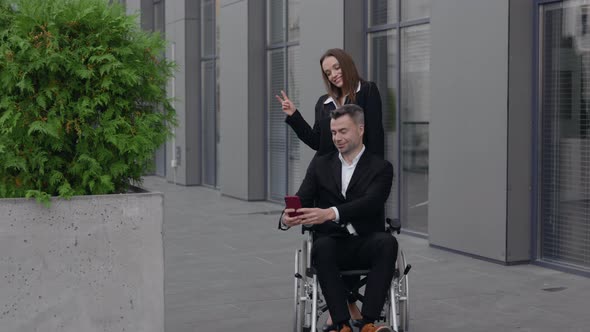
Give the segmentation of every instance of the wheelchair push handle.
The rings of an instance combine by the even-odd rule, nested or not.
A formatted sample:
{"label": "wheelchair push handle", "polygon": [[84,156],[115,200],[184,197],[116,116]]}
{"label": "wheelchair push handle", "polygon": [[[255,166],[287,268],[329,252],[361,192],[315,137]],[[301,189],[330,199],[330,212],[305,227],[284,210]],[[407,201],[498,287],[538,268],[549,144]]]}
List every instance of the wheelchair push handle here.
{"label": "wheelchair push handle", "polygon": [[394,232],[398,234],[400,234],[401,228],[401,222],[399,218],[393,218],[395,219],[387,218],[386,217],[387,230],[393,233]]}

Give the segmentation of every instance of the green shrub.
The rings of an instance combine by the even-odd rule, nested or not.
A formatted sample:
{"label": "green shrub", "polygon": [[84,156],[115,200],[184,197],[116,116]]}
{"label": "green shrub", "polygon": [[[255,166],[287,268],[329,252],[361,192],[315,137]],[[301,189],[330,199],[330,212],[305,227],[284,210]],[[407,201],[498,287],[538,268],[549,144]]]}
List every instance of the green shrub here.
{"label": "green shrub", "polygon": [[143,174],[152,167],[154,151],[165,142],[175,124],[175,113],[166,95],[165,86],[173,71],[173,64],[161,57],[166,45],[160,36],[143,32],[137,26],[136,17],[127,16],[120,5],[109,5],[107,0],[0,0],[0,197],[34,197],[46,204],[51,196],[70,197],[74,195],[105,194],[125,192],[131,184],[139,182]]}

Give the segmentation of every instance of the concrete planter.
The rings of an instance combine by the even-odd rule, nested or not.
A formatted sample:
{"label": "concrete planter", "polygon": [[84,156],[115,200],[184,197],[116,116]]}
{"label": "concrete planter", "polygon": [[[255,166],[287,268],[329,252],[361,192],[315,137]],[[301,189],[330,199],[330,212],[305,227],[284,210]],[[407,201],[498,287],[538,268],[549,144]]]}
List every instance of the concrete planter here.
{"label": "concrete planter", "polygon": [[0,331],[21,332],[41,331],[46,332],[88,332],[121,331],[162,332],[164,327],[163,254],[162,228],[163,218],[163,195],[159,193],[134,194],[74,197],[70,200],[54,199],[49,209],[32,200],[22,199],[0,199]]}

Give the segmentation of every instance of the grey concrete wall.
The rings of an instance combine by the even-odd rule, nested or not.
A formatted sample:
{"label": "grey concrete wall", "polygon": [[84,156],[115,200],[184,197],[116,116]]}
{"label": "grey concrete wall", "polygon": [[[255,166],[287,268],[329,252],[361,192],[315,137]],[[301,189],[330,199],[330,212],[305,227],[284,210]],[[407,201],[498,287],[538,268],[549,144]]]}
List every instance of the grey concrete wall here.
{"label": "grey concrete wall", "polygon": [[432,32],[431,61],[431,103],[432,107],[430,131],[429,235],[431,244],[500,261],[506,260],[507,157],[508,117],[508,22],[509,0],[438,0],[432,2],[431,21]]}
{"label": "grey concrete wall", "polygon": [[266,18],[265,1],[250,0],[248,3],[248,46],[247,50],[248,58],[248,125],[248,195],[247,200],[261,200],[266,199],[266,183],[265,178],[266,152],[265,148],[266,142],[266,114],[265,110],[266,106],[266,85]]}
{"label": "grey concrete wall", "polygon": [[507,262],[529,261],[531,257],[531,170],[532,104],[532,83],[533,40],[532,35],[534,2],[528,1],[510,0],[509,26],[509,73],[508,106],[508,156],[507,221]]}
{"label": "grey concrete wall", "polygon": [[[301,98],[300,105],[296,105],[309,124],[313,126],[315,119],[314,109],[318,98],[326,92],[322,77],[322,71],[319,61],[322,55],[329,48],[344,48],[344,0],[324,0],[320,1],[302,1],[300,16],[301,28],[300,32],[301,62],[301,72],[300,76]],[[302,142],[300,146],[301,152],[301,171],[305,171],[315,152]]]}
{"label": "grey concrete wall", "polygon": [[8,332],[80,332],[129,331],[164,332],[164,285],[162,232],[163,210],[163,195],[158,193],[75,197],[70,200],[55,199],[49,209],[31,200],[21,199],[0,199],[0,282],[0,330]]}
{"label": "grey concrete wall", "polygon": [[169,95],[174,91],[175,99],[174,106],[177,112],[178,126],[175,130],[175,137],[167,145],[166,155],[168,159],[168,166],[173,158],[178,161],[176,169],[170,166],[167,170],[167,180],[186,185],[197,185],[201,183],[201,145],[200,76],[200,1],[194,0],[165,1],[165,35],[170,44],[166,56],[176,62],[178,67],[174,80],[168,87]]}
{"label": "grey concrete wall", "polygon": [[138,15],[137,19],[140,24],[141,28],[148,31],[152,31],[154,27],[154,11],[153,0],[126,0],[125,5],[127,14]]}
{"label": "grey concrete wall", "polygon": [[247,166],[248,154],[248,130],[247,126],[248,120],[248,78],[247,37],[248,33],[247,26],[247,0],[237,1],[238,2],[222,1],[220,8],[219,18],[220,50],[219,90],[220,96],[220,170],[221,174],[220,187],[223,194],[244,199],[248,198],[248,170]]}
{"label": "grey concrete wall", "polygon": [[125,2],[125,6],[127,14],[139,14],[141,6],[141,0],[128,0]]}
{"label": "grey concrete wall", "polygon": [[140,0],[140,6],[141,16],[140,20],[142,29],[149,31],[153,31],[155,27],[154,6],[154,0]]}
{"label": "grey concrete wall", "polygon": [[344,19],[343,23],[344,27],[344,50],[353,57],[358,70],[361,77],[366,78],[367,76],[365,69],[365,58],[366,50],[365,43],[366,39],[365,24],[363,17],[365,2],[356,0],[344,0]]}
{"label": "grey concrete wall", "polygon": [[220,50],[220,65],[219,74],[221,150],[220,164],[221,172],[220,186],[222,194],[248,200],[265,199],[265,119],[265,68],[264,1],[243,1],[227,0],[221,2],[219,18]]}

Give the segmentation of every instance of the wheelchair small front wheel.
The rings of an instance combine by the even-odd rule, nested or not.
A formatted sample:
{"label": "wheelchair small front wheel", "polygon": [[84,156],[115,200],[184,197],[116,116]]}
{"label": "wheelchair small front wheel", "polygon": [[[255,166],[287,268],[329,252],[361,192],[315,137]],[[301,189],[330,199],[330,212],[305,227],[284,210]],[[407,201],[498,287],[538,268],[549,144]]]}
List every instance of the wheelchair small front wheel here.
{"label": "wheelchair small front wheel", "polygon": [[409,275],[403,275],[403,272],[406,268],[407,264],[404,253],[400,250],[398,257],[398,264],[401,275],[400,275],[397,287],[398,287],[396,296],[398,305],[399,317],[399,331],[409,331]]}

